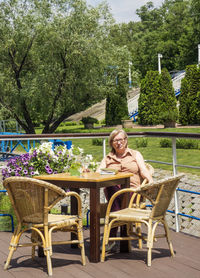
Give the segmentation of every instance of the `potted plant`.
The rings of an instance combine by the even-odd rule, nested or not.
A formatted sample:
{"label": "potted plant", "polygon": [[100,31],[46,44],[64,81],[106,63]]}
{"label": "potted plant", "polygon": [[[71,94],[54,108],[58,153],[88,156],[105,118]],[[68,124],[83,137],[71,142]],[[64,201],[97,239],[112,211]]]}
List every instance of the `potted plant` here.
{"label": "potted plant", "polygon": [[122,123],[122,127],[125,128],[132,128],[133,126],[133,120],[129,118],[131,117],[127,116],[125,117],[123,117],[121,121]]}
{"label": "potted plant", "polygon": [[165,111],[160,114],[160,119],[161,123],[165,124],[164,125],[164,128],[175,128],[177,119],[178,119],[178,114],[177,110],[167,110],[169,111]]}
{"label": "potted plant", "polygon": [[98,123],[98,120],[95,118],[88,116],[87,117],[83,117],[82,120],[83,125],[84,123],[84,128],[87,129],[92,129],[94,127],[94,123]]}
{"label": "potted plant", "polygon": [[53,174],[67,172],[73,175],[79,175],[82,170],[83,166],[87,161],[87,167],[91,171],[95,171],[97,167],[97,163],[96,162],[91,155],[88,154],[84,155],[83,149],[74,146],[73,145],[71,149],[67,149],[66,145],[56,146],[53,151],[52,147],[53,143],[51,142],[44,142],[36,148],[32,148],[29,152],[13,158],[8,161],[6,166],[2,168],[2,173],[3,179],[13,176],[20,176],[31,177],[43,174]]}

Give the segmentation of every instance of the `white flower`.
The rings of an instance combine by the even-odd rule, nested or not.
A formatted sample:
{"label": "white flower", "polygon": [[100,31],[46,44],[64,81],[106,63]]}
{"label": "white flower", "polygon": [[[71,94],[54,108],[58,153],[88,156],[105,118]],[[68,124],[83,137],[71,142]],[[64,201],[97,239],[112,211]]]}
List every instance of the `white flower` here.
{"label": "white flower", "polygon": [[78,149],[81,155],[82,153],[83,155],[84,150],[82,148],[78,147]]}
{"label": "white flower", "polygon": [[59,157],[55,155],[52,156],[54,162],[58,161],[59,159]]}
{"label": "white flower", "polygon": [[58,145],[60,146],[56,146],[54,149],[55,154],[56,153],[60,153],[61,151],[62,155],[65,155],[67,151],[67,149],[66,145]]}
{"label": "white flower", "polygon": [[45,142],[41,144],[38,149],[40,151],[43,153],[46,153],[52,155],[54,154],[54,150],[53,152],[52,147],[53,143],[51,142]]}
{"label": "white flower", "polygon": [[37,169],[34,173],[35,175],[39,175],[39,171]]}
{"label": "white flower", "polygon": [[86,155],[86,160],[92,161],[93,160],[93,156],[89,154]]}

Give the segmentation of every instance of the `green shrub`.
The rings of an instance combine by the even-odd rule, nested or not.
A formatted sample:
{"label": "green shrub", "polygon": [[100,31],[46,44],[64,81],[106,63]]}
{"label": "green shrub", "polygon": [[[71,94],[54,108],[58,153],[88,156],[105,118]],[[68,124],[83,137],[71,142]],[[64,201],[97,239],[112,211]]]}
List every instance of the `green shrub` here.
{"label": "green shrub", "polygon": [[88,116],[87,117],[83,117],[82,119],[82,123],[85,124],[91,124],[98,123],[98,120],[95,118]]}
{"label": "green shrub", "polygon": [[[179,149],[198,149],[198,142],[197,140],[183,139],[177,139],[176,142],[176,148]],[[168,139],[164,138],[166,139],[161,139],[160,142],[160,147],[163,148],[168,148],[172,147],[172,141],[169,139]]]}
{"label": "green shrub", "polygon": [[106,124],[105,119],[101,120],[100,123],[101,125],[105,125]]}
{"label": "green shrub", "polygon": [[103,144],[103,139],[98,138],[94,138],[93,140],[92,138],[92,145],[98,146],[102,146]]}
{"label": "green shrub", "polygon": [[165,139],[161,139],[160,142],[160,147],[163,148],[168,148],[172,147],[172,141],[169,139],[163,138]]}
{"label": "green shrub", "polygon": [[177,139],[176,144],[176,148],[179,149],[198,149],[198,142],[197,140],[183,139]]}
{"label": "green shrub", "polygon": [[77,122],[73,121],[65,121],[67,122],[62,122],[60,125],[60,127],[69,126],[73,126],[77,125]]}
{"label": "green shrub", "polygon": [[138,148],[143,147],[147,147],[148,143],[148,139],[146,138],[140,138],[135,140],[136,144],[137,149]]}

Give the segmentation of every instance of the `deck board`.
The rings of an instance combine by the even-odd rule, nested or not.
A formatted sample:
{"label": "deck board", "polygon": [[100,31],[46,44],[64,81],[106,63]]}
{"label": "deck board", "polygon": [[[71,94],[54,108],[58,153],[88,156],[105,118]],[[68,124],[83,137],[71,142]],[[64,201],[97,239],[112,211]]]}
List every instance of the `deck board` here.
{"label": "deck board", "polygon": [[[172,240],[176,256],[173,258],[170,257],[170,253],[165,239],[158,239],[158,241],[154,243],[154,247],[152,253],[152,267],[146,267],[146,246],[144,245],[142,250],[137,249],[136,242],[133,243],[132,253],[117,253],[107,255],[105,263],[90,263],[88,258],[89,254],[89,230],[84,230],[85,245],[86,251],[86,266],[82,266],[80,259],[80,249],[72,249],[68,246],[64,245],[54,246],[53,251],[52,263],[53,267],[53,277],[58,278],[68,277],[73,278],[79,277],[84,278],[108,278],[124,278],[133,277],[142,278],[146,277],[151,278],[173,278],[177,277],[186,278],[200,278],[200,238],[184,234],[171,231]],[[39,278],[48,277],[46,270],[46,259],[37,257],[33,262],[30,255],[30,247],[24,248],[18,248],[13,257],[9,270],[5,271],[2,269],[7,256],[9,242],[12,234],[9,232],[0,232],[0,266],[0,278]],[[58,240],[63,238],[63,233],[58,232],[53,235]],[[28,233],[26,237],[31,236]]]}

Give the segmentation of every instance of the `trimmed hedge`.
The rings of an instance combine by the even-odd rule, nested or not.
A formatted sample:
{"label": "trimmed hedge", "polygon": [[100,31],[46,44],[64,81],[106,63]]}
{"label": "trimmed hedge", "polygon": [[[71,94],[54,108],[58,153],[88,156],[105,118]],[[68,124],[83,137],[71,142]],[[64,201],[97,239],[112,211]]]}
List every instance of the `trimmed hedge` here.
{"label": "trimmed hedge", "polygon": [[[179,149],[199,149],[199,144],[198,140],[186,139],[177,139],[176,142],[176,148]],[[161,139],[160,142],[160,147],[163,148],[171,148],[172,146],[172,141],[169,139],[168,139],[164,138],[166,139]]]}

